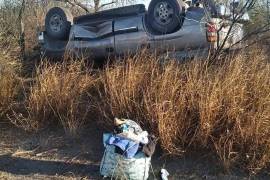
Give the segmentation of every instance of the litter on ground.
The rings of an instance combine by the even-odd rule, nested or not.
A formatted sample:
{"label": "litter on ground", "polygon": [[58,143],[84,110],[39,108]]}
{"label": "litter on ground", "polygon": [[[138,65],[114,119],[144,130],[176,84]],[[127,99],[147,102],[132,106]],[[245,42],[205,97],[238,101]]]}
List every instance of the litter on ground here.
{"label": "litter on ground", "polygon": [[143,130],[137,123],[131,120],[125,119],[121,119],[115,118],[114,123],[114,133],[107,133],[103,134],[103,142],[105,149],[102,160],[100,168],[100,174],[104,177],[108,177],[120,179],[139,180],[144,180],[148,179],[149,175],[149,171],[151,164],[151,158],[154,153],[157,142],[157,138],[148,134],[148,132]]}

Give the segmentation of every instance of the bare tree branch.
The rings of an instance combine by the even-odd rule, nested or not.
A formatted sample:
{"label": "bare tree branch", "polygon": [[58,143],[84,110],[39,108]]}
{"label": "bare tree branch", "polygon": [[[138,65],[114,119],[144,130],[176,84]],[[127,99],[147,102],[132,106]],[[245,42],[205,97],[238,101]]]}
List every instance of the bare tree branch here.
{"label": "bare tree branch", "polygon": [[19,39],[18,41],[20,49],[20,59],[23,60],[25,59],[25,36],[24,27],[23,16],[25,9],[25,0],[22,0],[21,5],[19,12],[18,18],[19,34]]}
{"label": "bare tree branch", "polygon": [[[81,8],[87,12],[88,13],[90,12],[89,8],[77,0],[56,0],[59,1],[64,2],[70,4],[72,6],[77,6]],[[103,4],[100,5],[100,2],[102,1],[98,0],[93,0],[94,6],[95,7],[91,6],[93,9],[94,7],[94,11],[96,12],[100,10],[102,8],[106,6],[114,4],[118,2],[117,0],[113,0],[110,2]]]}
{"label": "bare tree branch", "polygon": [[111,2],[103,4],[98,7],[98,11],[99,10],[104,7],[112,4],[116,3],[116,1],[111,1]]}
{"label": "bare tree branch", "polygon": [[77,6],[81,8],[87,12],[90,12],[87,6],[83,5],[82,3],[77,1],[78,0],[58,0],[56,1],[61,1],[69,4],[73,6]]}
{"label": "bare tree branch", "polygon": [[254,7],[256,0],[247,0],[246,2],[240,10],[239,10],[237,14],[234,7],[233,6],[232,21],[224,39],[223,40],[221,46],[219,43],[220,38],[219,37],[219,32],[221,31],[223,27],[221,26],[217,32],[218,35],[217,48],[216,52],[214,54],[211,59],[215,59],[222,51],[227,41],[228,40],[231,33],[235,24],[242,18],[245,12],[249,10],[253,7]]}
{"label": "bare tree branch", "polygon": [[[265,33],[270,31],[269,24],[270,26],[270,23],[265,25],[264,26],[257,29],[247,34],[240,40],[233,44],[232,47],[244,41],[248,40],[252,37],[256,35]],[[257,39],[256,43],[257,41],[261,41],[261,39]]]}

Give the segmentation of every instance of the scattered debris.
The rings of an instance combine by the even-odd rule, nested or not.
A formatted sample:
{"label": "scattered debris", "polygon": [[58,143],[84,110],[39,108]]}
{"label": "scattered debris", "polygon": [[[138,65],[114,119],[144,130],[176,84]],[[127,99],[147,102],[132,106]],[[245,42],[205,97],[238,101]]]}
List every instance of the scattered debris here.
{"label": "scattered debris", "polygon": [[166,169],[161,169],[161,179],[164,180],[168,180],[168,176],[170,175]]}

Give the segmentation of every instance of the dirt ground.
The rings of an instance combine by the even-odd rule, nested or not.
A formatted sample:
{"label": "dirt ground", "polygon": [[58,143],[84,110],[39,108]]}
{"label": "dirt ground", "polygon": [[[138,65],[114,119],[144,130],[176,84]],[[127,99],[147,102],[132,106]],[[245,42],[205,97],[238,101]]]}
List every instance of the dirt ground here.
{"label": "dirt ground", "polygon": [[[39,180],[50,179],[91,179],[95,180],[102,179],[99,174],[99,166],[104,150],[102,143],[102,131],[95,126],[91,126],[82,132],[82,134],[79,138],[71,140],[65,134],[62,130],[57,129],[45,130],[37,134],[28,133],[5,124],[0,124],[0,179],[16,180],[27,179]],[[258,177],[250,177],[243,173],[238,173],[224,174],[219,166],[207,157],[201,156],[191,156],[174,159],[161,157],[158,151],[152,161],[153,169],[151,177],[148,179],[154,179],[153,172],[154,170],[156,178],[161,168],[166,168],[170,174],[170,179],[190,179],[194,180],[201,179],[207,180],[218,179],[270,179],[270,175],[266,175]]]}

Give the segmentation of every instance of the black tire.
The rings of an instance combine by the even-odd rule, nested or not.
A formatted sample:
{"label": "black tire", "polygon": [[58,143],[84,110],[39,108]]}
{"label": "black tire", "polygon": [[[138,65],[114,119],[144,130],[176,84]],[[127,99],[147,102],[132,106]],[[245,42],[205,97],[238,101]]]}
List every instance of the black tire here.
{"label": "black tire", "polygon": [[172,33],[176,31],[182,26],[183,18],[183,7],[176,1],[178,0],[152,0],[150,3],[148,10],[147,19],[147,24],[151,30],[158,34],[167,34]]}
{"label": "black tire", "polygon": [[55,7],[51,9],[50,9],[46,15],[45,24],[45,28],[48,35],[49,36],[52,38],[54,38],[60,40],[67,40],[69,36],[71,25],[71,24],[73,20],[71,13],[67,10],[63,9],[59,7]]}

